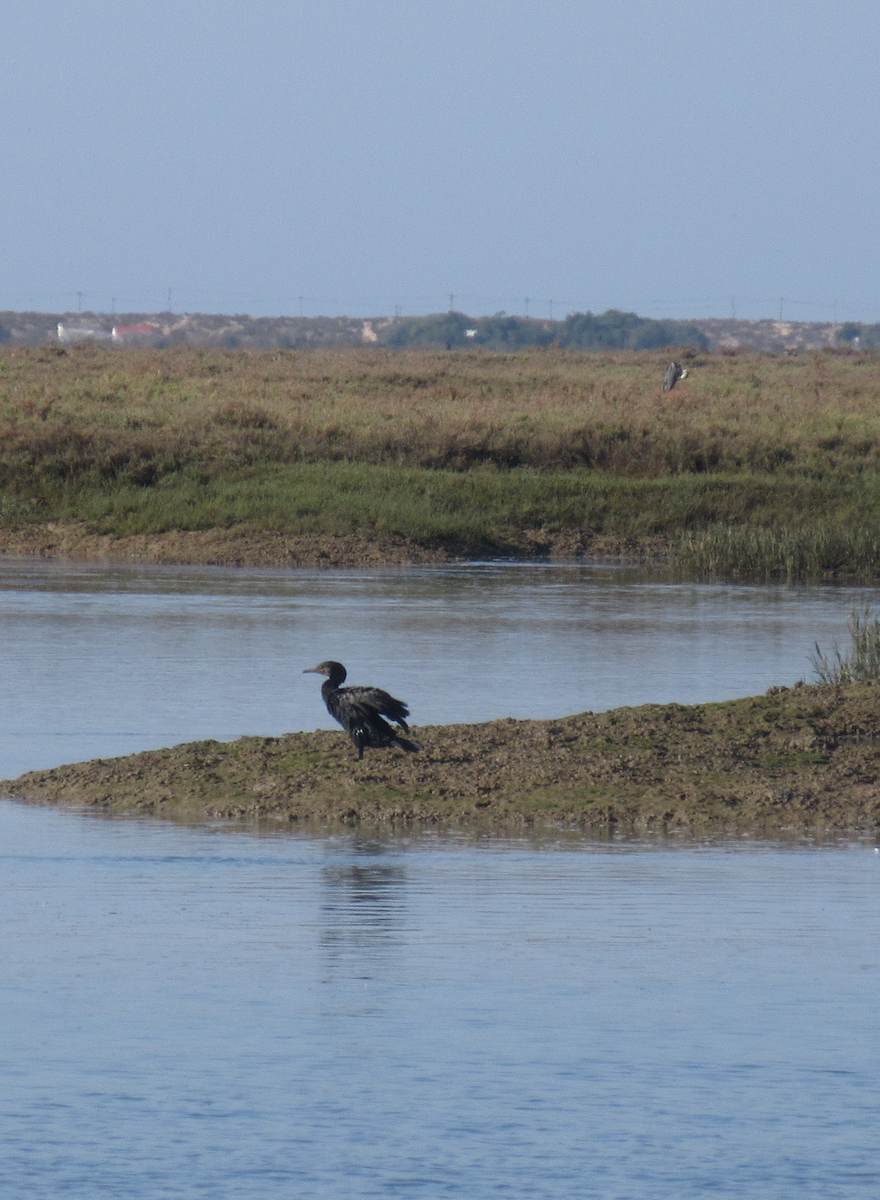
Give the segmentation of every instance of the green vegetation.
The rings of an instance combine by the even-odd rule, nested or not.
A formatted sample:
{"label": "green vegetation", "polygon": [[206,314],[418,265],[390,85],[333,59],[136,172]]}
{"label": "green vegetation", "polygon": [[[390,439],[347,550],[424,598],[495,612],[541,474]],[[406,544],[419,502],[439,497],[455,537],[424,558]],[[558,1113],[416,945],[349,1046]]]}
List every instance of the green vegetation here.
{"label": "green vegetation", "polygon": [[751,578],[880,575],[880,357],[842,351],[778,358],[762,355],[710,356],[684,350],[691,375],[670,394],[660,392],[668,354],[630,351],[585,354],[548,347],[513,352],[358,349],[297,352],[177,348],[142,350],[84,345],[67,350],[0,348],[0,527],[50,521],[85,521],[93,530],[117,535],[238,526],[296,534],[390,534],[462,553],[536,553],[564,545],[583,553],[595,537],[664,551],[680,571]]}
{"label": "green vegetation", "polygon": [[558,344],[561,348],[587,350],[649,350],[672,346],[686,346],[704,350],[708,344],[707,338],[694,326],[682,321],[641,318],[634,313],[609,310],[599,315],[576,313],[567,317],[558,331]]}
{"label": "green vegetation", "polygon": [[527,347],[555,347],[585,351],[630,350],[647,350],[673,346],[707,347],[708,339],[695,326],[681,321],[643,318],[634,313],[609,310],[602,314],[576,313],[559,322],[517,317],[499,313],[492,317],[473,318],[456,311],[396,321],[382,332],[380,340],[383,345],[395,348],[455,348],[476,347],[504,351]]}
{"label": "green vegetation", "polygon": [[[751,579],[783,579],[789,581],[855,574],[865,579],[880,576],[880,525],[876,519],[880,509],[880,494],[870,485],[852,490],[851,499],[861,503],[849,505],[844,490],[834,486],[805,489],[799,496],[805,508],[796,508],[785,502],[784,489],[773,489],[781,505],[774,514],[765,509],[765,520],[774,523],[757,525],[716,523],[698,531],[680,533],[670,545],[670,559],[679,571],[689,575]],[[805,520],[804,513],[817,513],[812,521]],[[829,520],[820,515],[827,510],[831,515]]]}
{"label": "green vegetation", "polygon": [[[851,509],[837,487],[822,481],[680,476],[630,480],[576,472],[475,469],[461,473],[344,462],[240,467],[213,479],[188,470],[168,474],[152,485],[107,485],[99,480],[48,486],[39,501],[10,500],[8,524],[42,513],[54,520],[84,520],[97,532],[120,535],[243,525],[298,534],[392,533],[419,542],[444,545],[460,553],[521,553],[563,533],[581,530],[632,545],[675,536],[672,559],[682,572],[715,575],[727,572],[743,577],[801,576],[846,571],[856,559],[868,571],[880,570],[880,534],[865,533],[861,542],[841,529],[823,539],[826,526],[785,535],[760,526],[731,531],[722,521],[802,521],[803,510]],[[868,521],[880,502],[880,484],[864,494],[862,519]],[[712,523],[705,534],[679,534],[680,528],[699,522]]]}
{"label": "green vegetation", "polygon": [[817,679],[824,684],[849,684],[857,682],[876,681],[880,678],[880,620],[867,608],[861,611],[854,610],[847,621],[851,644],[849,654],[843,656],[838,647],[834,647],[833,658],[826,655],[816,643],[816,653],[811,659]]}
{"label": "green vegetation", "polygon": [[875,351],[880,349],[880,323],[870,324],[864,324],[852,322],[846,322],[837,330],[836,339],[839,344],[861,349]]}

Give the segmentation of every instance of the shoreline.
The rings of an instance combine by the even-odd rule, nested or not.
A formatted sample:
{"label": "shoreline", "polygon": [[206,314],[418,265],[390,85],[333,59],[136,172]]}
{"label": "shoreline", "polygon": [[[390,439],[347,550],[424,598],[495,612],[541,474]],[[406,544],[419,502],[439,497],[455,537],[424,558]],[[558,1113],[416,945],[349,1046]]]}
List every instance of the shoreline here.
{"label": "shoreline", "polygon": [[809,685],[770,689],[767,695],[704,705],[648,705],[539,721],[503,719],[476,725],[423,726],[413,731],[425,748],[419,755],[370,750],[359,764],[343,731],[295,733],[273,738],[245,737],[229,744],[207,741],[31,772],[0,784],[2,794],[19,800],[186,821],[274,821],[293,826],[315,822],[443,829],[524,830],[546,827],[635,833],[750,834],[864,831],[880,828],[880,682],[841,686]]}
{"label": "shoreline", "polygon": [[456,552],[455,548],[426,544],[394,534],[295,534],[255,529],[245,525],[197,530],[170,530],[162,533],[118,535],[94,533],[84,521],[34,523],[14,528],[0,528],[0,558],[31,558],[86,563],[291,568],[340,568],[435,565],[489,558],[571,562],[591,560],[634,563],[657,555],[661,548],[660,539],[646,539],[642,542],[598,535],[593,536],[574,530],[551,535],[538,530],[528,531],[505,547],[487,547],[484,554]]}

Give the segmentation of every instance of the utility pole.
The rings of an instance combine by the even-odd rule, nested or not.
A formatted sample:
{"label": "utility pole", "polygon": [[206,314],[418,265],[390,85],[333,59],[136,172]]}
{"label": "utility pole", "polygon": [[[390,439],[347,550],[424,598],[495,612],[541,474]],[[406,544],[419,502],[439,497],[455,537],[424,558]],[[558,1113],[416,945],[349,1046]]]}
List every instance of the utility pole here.
{"label": "utility pole", "polygon": [[735,298],[731,297],[731,318],[735,320],[736,318]]}
{"label": "utility pole", "polygon": [[76,292],[78,299],[78,310],[81,314],[82,310],[82,306],[83,296],[84,294],[80,291]]}
{"label": "utility pole", "polygon": [[115,316],[115,309],[116,299],[114,296],[111,300],[111,315]]}
{"label": "utility pole", "polygon": [[784,298],[781,296],[779,304],[779,320],[781,321],[783,318],[783,314]]}
{"label": "utility pole", "polygon": [[170,313],[172,310],[172,289],[169,285],[167,292],[167,311]]}
{"label": "utility pole", "polygon": [[449,310],[450,312],[454,310],[454,293],[451,292],[449,298]]}

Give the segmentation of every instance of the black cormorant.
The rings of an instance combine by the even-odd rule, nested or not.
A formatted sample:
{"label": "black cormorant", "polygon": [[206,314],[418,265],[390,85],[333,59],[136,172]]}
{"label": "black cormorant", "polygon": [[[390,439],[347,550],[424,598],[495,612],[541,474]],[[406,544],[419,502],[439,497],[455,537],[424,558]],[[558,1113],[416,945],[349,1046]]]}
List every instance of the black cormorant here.
{"label": "black cormorant", "polygon": [[379,748],[394,746],[408,752],[417,752],[423,748],[419,743],[402,738],[382,717],[387,717],[394,722],[405,732],[409,732],[406,718],[410,715],[407,706],[383,690],[375,687],[341,687],[348,673],[341,663],[331,660],[322,662],[314,668],[306,669],[302,673],[318,673],[327,677],[321,690],[328,712],[347,732],[358,752],[358,760],[362,760],[364,748]]}
{"label": "black cormorant", "polygon": [[687,377],[688,373],[687,369],[683,369],[680,363],[673,361],[666,370],[663,386],[663,392],[672,391],[678,381]]}

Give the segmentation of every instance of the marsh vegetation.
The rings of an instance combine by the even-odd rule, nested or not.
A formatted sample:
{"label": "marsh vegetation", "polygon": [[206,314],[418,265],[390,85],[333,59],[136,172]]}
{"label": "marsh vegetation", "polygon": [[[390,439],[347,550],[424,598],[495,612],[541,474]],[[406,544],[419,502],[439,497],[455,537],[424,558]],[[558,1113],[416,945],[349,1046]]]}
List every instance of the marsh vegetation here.
{"label": "marsh vegetation", "polygon": [[817,643],[811,660],[817,680],[824,684],[844,685],[857,682],[877,682],[880,678],[880,618],[869,607],[862,610],[853,610],[848,620],[848,629],[850,644],[848,652],[843,652],[836,644],[829,655]]}
{"label": "marsh vegetation", "polygon": [[665,396],[660,389],[669,354],[645,351],[584,354],[550,348],[510,354],[424,350],[248,351],[175,348],[161,350],[115,349],[88,344],[67,349],[0,349],[0,522],[8,527],[37,522],[83,521],[96,533],[135,534],[237,527],[299,535],[390,535],[464,554],[541,553],[568,543],[576,554],[603,537],[634,549],[659,548],[687,572],[755,578],[842,575],[870,578],[880,573],[880,357],[846,351],[793,356],[690,354],[688,381]]}

